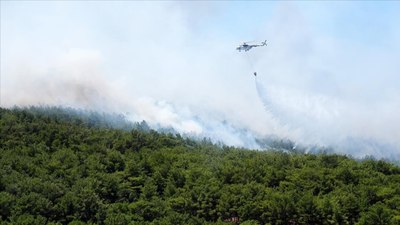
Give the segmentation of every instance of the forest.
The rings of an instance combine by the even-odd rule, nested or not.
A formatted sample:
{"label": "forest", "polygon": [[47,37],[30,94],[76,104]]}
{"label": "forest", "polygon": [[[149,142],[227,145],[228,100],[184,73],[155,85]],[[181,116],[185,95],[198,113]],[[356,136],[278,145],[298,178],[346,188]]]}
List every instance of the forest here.
{"label": "forest", "polygon": [[128,224],[241,224],[245,225],[256,224],[284,225],[317,224],[325,225],[342,224],[372,225],[387,224],[391,225],[400,224],[400,166],[375,158],[355,159],[350,156],[323,152],[317,153],[290,152],[272,148],[263,150],[251,150],[216,144],[206,139],[196,140],[174,133],[156,131],[149,128],[145,122],[129,123],[122,116],[101,114],[96,112],[82,113],[73,109],[43,106],[24,108],[0,109],[0,224],[68,224],[72,225],[89,224],[119,225]]}

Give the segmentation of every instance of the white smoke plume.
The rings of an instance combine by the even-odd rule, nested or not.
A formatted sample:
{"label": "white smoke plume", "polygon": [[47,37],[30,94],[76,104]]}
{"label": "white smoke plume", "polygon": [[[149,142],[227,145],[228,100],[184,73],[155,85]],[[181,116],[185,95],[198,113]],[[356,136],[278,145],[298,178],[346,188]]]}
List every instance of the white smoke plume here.
{"label": "white smoke plume", "polygon": [[[293,140],[297,143],[335,147],[335,151],[361,157],[368,155],[400,158],[399,153],[400,98],[399,57],[399,15],[385,11],[386,18],[375,16],[369,29],[375,29],[373,34],[348,17],[354,13],[361,18],[370,18],[351,3],[298,3],[252,2],[244,9],[240,2],[230,3],[195,2],[191,3],[169,2],[12,2],[1,2],[1,107],[10,107],[17,105],[59,105],[121,113],[134,121],[145,120],[154,127],[171,127],[179,132],[204,137],[241,147],[259,148],[256,139],[272,135]],[[248,63],[247,56],[235,51],[236,44],[252,39],[268,40],[268,47],[249,52],[252,65]],[[347,18],[349,32],[335,32],[337,18]],[[381,31],[386,35],[377,40],[357,39],[354,29],[372,38]],[[257,87],[253,83],[253,67],[257,72]],[[312,4],[318,5],[319,13],[314,13]],[[395,2],[387,8],[400,8]],[[383,23],[385,30],[379,30]],[[342,35],[350,32],[352,36]]]}

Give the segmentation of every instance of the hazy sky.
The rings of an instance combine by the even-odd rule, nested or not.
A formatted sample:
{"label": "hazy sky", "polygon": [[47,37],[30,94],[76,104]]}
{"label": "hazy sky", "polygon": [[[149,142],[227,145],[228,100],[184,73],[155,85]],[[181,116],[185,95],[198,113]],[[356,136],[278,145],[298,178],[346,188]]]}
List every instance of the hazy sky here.
{"label": "hazy sky", "polygon": [[[171,126],[181,132],[207,136],[233,145],[257,148],[254,138],[272,135],[292,139],[299,143],[335,146],[338,152],[350,153],[356,156],[374,155],[378,157],[400,157],[400,86],[400,1],[342,1],[318,2],[314,1],[262,2],[224,2],[199,1],[193,2],[85,1],[1,1],[1,106],[51,104],[124,113],[134,121],[146,120],[154,126]],[[253,49],[247,54],[236,52],[235,47],[244,41],[262,41],[267,39],[268,47]],[[258,72],[257,83],[251,73]]]}

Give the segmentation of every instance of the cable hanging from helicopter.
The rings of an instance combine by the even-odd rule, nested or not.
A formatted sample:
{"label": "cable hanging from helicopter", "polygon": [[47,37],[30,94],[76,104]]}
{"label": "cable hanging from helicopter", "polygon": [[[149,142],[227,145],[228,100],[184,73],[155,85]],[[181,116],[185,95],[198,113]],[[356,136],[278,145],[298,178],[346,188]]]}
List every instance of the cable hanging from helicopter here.
{"label": "cable hanging from helicopter", "polygon": [[[247,52],[253,48],[256,47],[260,47],[265,46],[267,45],[266,40],[263,42],[260,43],[262,44],[249,44],[245,42],[241,45],[236,48],[239,52],[243,51]],[[250,63],[253,70],[254,70],[254,67],[250,59],[249,62]],[[253,73],[255,77],[256,75],[257,77],[257,73],[256,71]]]}

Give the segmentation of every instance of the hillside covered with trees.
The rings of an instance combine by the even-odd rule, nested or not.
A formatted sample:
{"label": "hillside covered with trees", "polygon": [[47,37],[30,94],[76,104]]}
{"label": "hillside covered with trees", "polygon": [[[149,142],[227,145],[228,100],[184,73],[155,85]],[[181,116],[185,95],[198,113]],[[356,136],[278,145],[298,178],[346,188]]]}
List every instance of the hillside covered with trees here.
{"label": "hillside covered with trees", "polygon": [[400,167],[381,160],[367,159],[360,161],[347,156],[332,154],[309,154],[272,150],[256,151],[212,144],[208,141],[196,141],[177,134],[160,133],[150,129],[144,124],[125,124],[123,117],[82,114],[59,108],[0,109],[0,224],[194,224],[375,224],[400,224]]}

